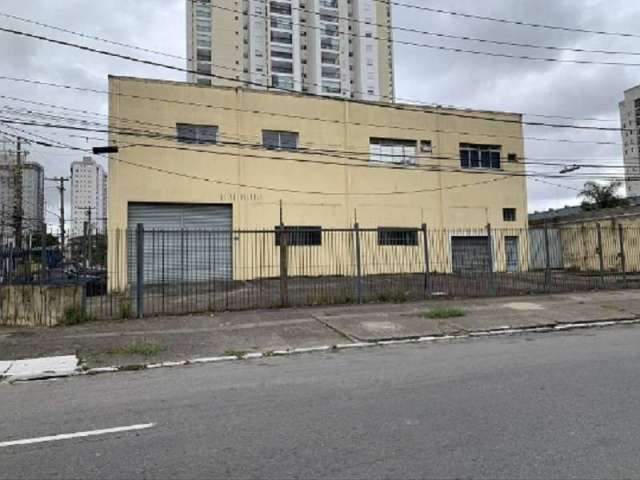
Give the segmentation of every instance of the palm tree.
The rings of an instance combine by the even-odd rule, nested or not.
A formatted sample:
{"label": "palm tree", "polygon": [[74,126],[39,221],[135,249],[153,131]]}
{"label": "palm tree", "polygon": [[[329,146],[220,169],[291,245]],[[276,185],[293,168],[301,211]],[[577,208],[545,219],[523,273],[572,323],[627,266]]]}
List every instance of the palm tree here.
{"label": "palm tree", "polygon": [[579,197],[585,197],[581,205],[584,210],[594,210],[618,207],[629,205],[629,201],[625,198],[619,195],[618,191],[622,184],[617,179],[607,184],[601,184],[593,181],[589,181],[584,184],[583,190],[579,193]]}

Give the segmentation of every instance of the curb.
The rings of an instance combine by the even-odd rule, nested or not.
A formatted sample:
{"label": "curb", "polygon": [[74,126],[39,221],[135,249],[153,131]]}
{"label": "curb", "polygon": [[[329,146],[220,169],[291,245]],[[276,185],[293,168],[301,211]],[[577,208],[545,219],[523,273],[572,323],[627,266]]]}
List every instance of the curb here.
{"label": "curb", "polygon": [[613,326],[640,324],[640,319],[631,319],[573,323],[551,326],[514,328],[504,328],[459,334],[389,339],[369,342],[358,342],[347,344],[326,345],[311,347],[259,352],[254,352],[236,356],[227,356],[205,357],[179,361],[172,361],[150,364],[135,364],[87,369],[80,368],[72,372],[53,373],[38,375],[6,377],[0,376],[0,382],[12,383],[54,379],[89,375],[92,376],[115,372],[149,370],[195,365],[240,361],[314,353],[323,353],[377,347],[460,340],[481,337],[504,336],[528,333],[545,333],[592,328],[601,328]]}

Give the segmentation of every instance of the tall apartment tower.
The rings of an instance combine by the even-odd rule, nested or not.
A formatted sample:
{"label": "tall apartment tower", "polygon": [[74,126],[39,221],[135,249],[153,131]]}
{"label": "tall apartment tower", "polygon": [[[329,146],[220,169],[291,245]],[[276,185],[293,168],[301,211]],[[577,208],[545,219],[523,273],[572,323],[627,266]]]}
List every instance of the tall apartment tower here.
{"label": "tall apartment tower", "polygon": [[71,168],[71,222],[70,237],[77,237],[84,234],[84,223],[91,219],[91,228],[93,232],[104,233],[107,214],[107,176],[103,167],[90,157],[84,157],[82,161],[72,163]]}
{"label": "tall apartment tower", "polygon": [[[189,74],[188,80],[193,83],[238,86],[233,80],[239,80],[257,88],[278,88],[340,97],[392,102],[394,97],[393,53],[391,21],[391,5],[385,0],[202,0],[186,0],[187,24],[188,68],[196,73]],[[211,74],[232,79],[212,78]]]}
{"label": "tall apartment tower", "polygon": [[[22,150],[22,166],[19,174],[21,179],[22,203],[21,201],[23,239],[26,243],[31,235],[39,234],[45,222],[44,207],[44,168],[38,163],[25,161],[29,153]],[[9,142],[0,142],[0,246],[10,244],[14,235],[16,195],[20,195],[16,192],[17,164],[17,152]]]}
{"label": "tall apartment tower", "polygon": [[625,172],[625,183],[627,196],[640,196],[640,85],[639,85],[624,92],[624,100],[619,103],[621,121],[623,145],[623,153]]}

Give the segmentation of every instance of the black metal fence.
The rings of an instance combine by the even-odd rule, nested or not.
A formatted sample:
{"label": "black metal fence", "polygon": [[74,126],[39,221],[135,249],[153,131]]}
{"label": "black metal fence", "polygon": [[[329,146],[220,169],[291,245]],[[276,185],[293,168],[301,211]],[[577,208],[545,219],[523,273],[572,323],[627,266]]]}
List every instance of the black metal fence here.
{"label": "black metal fence", "polygon": [[370,228],[328,229],[283,226],[273,230],[236,231],[208,230],[147,230],[140,224],[137,229],[115,231],[69,241],[63,259],[59,246],[40,249],[20,250],[5,247],[0,253],[0,286],[13,283],[81,283],[84,287],[83,309],[94,318],[126,318],[211,311],[372,302],[398,302],[435,297],[474,297],[537,294],[611,288],[640,287],[640,226],[602,227],[598,225],[555,228],[509,229],[430,229],[425,225],[415,228]]}

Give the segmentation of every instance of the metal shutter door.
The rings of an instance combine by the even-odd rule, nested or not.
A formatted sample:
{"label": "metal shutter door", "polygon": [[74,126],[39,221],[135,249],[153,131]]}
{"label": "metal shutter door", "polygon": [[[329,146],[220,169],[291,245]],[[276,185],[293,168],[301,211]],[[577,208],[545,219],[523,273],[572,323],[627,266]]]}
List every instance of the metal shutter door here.
{"label": "metal shutter door", "polygon": [[474,237],[451,237],[452,249],[452,265],[454,273],[485,272],[491,271],[491,257],[488,242],[488,237],[484,236],[478,236]]}
{"label": "metal shutter door", "polygon": [[136,230],[138,222],[144,225],[144,264],[145,283],[173,283],[207,281],[213,279],[222,279],[227,280],[232,278],[232,209],[231,205],[193,204],[130,203],[128,207],[129,247],[129,273],[131,282],[135,282],[136,254]]}

